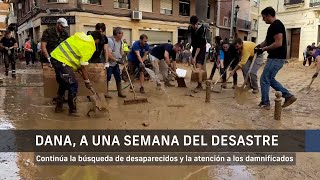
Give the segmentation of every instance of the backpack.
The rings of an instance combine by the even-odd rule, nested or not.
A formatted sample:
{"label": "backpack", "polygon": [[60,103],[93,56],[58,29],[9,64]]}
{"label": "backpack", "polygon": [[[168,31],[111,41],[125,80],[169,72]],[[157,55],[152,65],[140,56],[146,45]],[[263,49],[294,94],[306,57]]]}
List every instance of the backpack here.
{"label": "backpack", "polygon": [[211,43],[211,36],[210,27],[208,23],[202,22],[201,21],[200,25],[196,31],[196,32],[201,28],[203,27],[204,29],[204,33],[202,35],[203,38],[207,40],[206,41],[207,43]]}

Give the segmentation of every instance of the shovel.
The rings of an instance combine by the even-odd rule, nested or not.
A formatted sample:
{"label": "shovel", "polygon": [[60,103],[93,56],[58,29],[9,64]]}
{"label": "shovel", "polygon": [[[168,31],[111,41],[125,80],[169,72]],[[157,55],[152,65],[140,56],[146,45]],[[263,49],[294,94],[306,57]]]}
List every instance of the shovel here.
{"label": "shovel", "polygon": [[[218,86],[216,85],[221,79],[223,75],[227,72],[228,72],[229,68],[230,70],[231,65],[235,59],[236,58],[234,58],[227,67],[223,74],[221,74],[219,79],[214,83],[212,88],[211,90],[216,93],[221,93],[222,89],[222,86]],[[226,81],[227,83],[230,77],[228,77]]]}
{"label": "shovel", "polygon": [[90,89],[92,92],[94,94],[90,96],[90,101],[91,101],[93,106],[92,107],[88,112],[87,115],[90,116],[91,116],[90,113],[92,112],[96,113],[97,108],[100,112],[108,112],[107,108],[107,104],[105,98],[104,93],[99,93],[101,94],[96,93],[96,92],[92,86]]}
{"label": "shovel", "polygon": [[235,97],[236,102],[241,105],[245,104],[245,103],[247,100],[248,92],[247,88],[248,84],[248,80],[250,81],[249,75],[255,62],[257,55],[256,53],[253,58],[253,60],[250,66],[249,71],[248,71],[244,81],[243,85],[239,87],[237,86],[235,89],[234,95]]}
{"label": "shovel", "polygon": [[316,78],[312,78],[312,79],[309,85],[306,87],[298,91],[301,92],[305,92],[305,94],[308,94],[311,90],[311,86],[313,82]]}

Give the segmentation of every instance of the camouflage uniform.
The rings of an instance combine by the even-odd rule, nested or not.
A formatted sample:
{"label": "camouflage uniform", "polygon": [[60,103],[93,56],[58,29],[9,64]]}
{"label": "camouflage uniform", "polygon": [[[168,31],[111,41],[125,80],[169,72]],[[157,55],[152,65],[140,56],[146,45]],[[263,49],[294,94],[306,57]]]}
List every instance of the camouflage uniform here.
{"label": "camouflage uniform", "polygon": [[[48,53],[50,56],[50,54],[58,45],[69,37],[68,33],[65,31],[63,31],[59,33],[57,32],[55,27],[51,27],[53,28],[49,28],[44,31],[41,40],[42,42],[46,42],[47,44],[46,48],[47,48]],[[49,61],[44,57],[42,55],[41,61],[42,63],[46,63]]]}

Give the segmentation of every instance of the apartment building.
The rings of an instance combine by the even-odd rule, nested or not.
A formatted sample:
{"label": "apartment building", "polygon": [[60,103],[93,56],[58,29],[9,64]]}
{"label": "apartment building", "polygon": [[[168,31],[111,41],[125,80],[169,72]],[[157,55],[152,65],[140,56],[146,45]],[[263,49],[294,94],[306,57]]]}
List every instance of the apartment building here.
{"label": "apartment building", "polygon": [[251,1],[249,0],[232,0],[228,1],[217,1],[217,21],[216,26],[217,24],[218,29],[215,34],[221,36],[224,40],[224,38],[228,38],[229,39],[232,34],[230,31],[231,27],[232,27],[236,26],[238,31],[238,35],[241,39],[250,41],[251,39]]}
{"label": "apartment building", "polygon": [[2,2],[0,2],[0,38],[4,36],[4,31],[6,30],[7,26],[7,16],[9,13],[9,5]]}
{"label": "apartment building", "polygon": [[259,9],[260,11],[259,6],[259,0],[251,0],[250,2],[251,6],[250,10],[251,20],[251,30],[249,34],[249,40],[253,41],[251,42],[255,42],[257,43],[258,32],[258,28],[259,12],[260,14]]}
{"label": "apartment building", "polygon": [[[23,41],[28,35],[33,36],[35,40],[40,38],[44,30],[50,26],[55,25],[56,21],[59,17],[65,17],[71,26],[67,29],[70,34],[80,31],[86,32],[94,29],[96,23],[103,22],[107,25],[107,35],[112,35],[113,28],[117,26],[124,28],[124,37],[130,44],[134,41],[138,39],[141,34],[148,34],[150,44],[156,44],[168,42],[168,39],[174,43],[186,38],[186,33],[190,16],[195,14],[195,10],[196,0],[5,0],[9,3],[12,3],[16,9],[17,23],[17,32],[20,41]],[[208,0],[208,22],[213,22],[214,18],[214,0]]]}
{"label": "apartment building", "polygon": [[[276,10],[276,14],[277,18],[281,20],[284,24],[286,28],[287,36],[287,58],[298,58],[299,60],[303,60],[303,51],[306,49],[307,45],[311,45],[314,41],[317,45],[320,41],[320,0],[265,0],[260,2],[260,11],[266,7],[271,6]],[[259,16],[259,20],[258,39],[259,42],[263,41],[266,35],[267,29],[269,26],[264,23],[261,16]]]}

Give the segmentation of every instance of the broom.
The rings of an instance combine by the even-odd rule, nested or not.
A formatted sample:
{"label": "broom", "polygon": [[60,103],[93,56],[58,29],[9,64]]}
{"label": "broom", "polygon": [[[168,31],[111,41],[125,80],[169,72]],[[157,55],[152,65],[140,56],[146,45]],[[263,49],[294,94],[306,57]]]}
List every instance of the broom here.
{"label": "broom", "polygon": [[126,64],[124,67],[130,83],[132,89],[134,94],[134,99],[130,99],[124,100],[124,105],[135,104],[143,103],[147,103],[148,102],[147,98],[137,98],[136,95],[131,79],[127,69]]}

